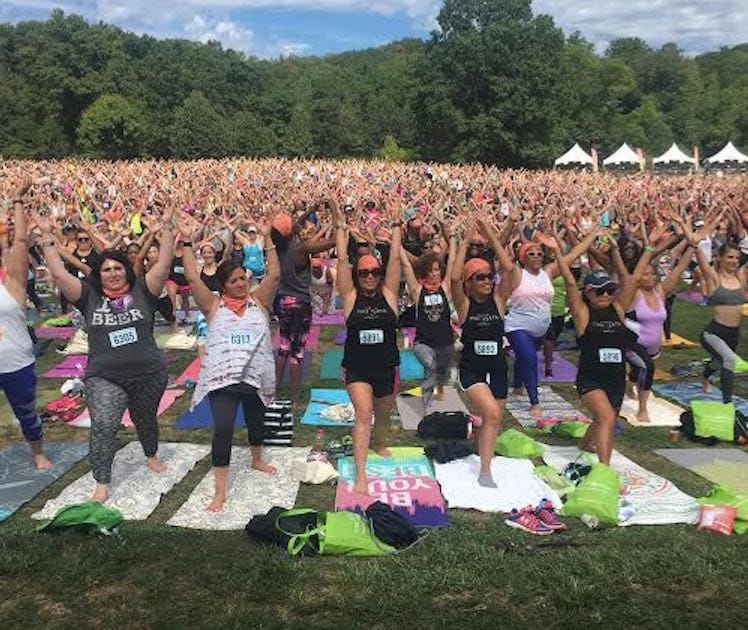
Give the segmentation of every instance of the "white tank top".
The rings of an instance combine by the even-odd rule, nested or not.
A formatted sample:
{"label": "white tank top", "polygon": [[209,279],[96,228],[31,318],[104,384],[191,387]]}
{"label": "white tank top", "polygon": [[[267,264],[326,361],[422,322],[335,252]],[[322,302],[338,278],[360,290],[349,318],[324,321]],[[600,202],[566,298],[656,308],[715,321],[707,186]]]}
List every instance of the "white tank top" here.
{"label": "white tank top", "polygon": [[208,326],[205,346],[206,352],[199,378],[190,407],[194,408],[208,393],[233,384],[246,383],[256,388],[259,396],[266,406],[273,400],[275,393],[275,367],[268,314],[259,304],[251,300],[243,315],[239,317],[221,302],[217,312]]}
{"label": "white tank top", "polygon": [[8,291],[2,283],[0,283],[0,373],[6,374],[18,371],[34,363],[33,344],[28,332],[26,325],[25,311]]}
{"label": "white tank top", "polygon": [[537,338],[546,334],[551,321],[551,308],[554,292],[551,280],[545,270],[541,269],[537,275],[530,273],[523,268],[520,282],[516,289],[512,292],[510,308],[505,320],[505,331],[510,332],[518,330],[525,330]]}

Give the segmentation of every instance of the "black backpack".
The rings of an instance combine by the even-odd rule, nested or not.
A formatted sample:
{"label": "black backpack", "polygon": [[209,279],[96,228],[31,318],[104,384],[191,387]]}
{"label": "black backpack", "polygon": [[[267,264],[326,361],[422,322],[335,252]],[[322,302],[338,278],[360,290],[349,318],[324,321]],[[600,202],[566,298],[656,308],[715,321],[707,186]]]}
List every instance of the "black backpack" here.
{"label": "black backpack", "polygon": [[468,426],[470,423],[469,415],[464,412],[433,412],[422,419],[417,428],[418,436],[424,439],[435,439],[464,440],[468,438]]}
{"label": "black backpack", "polygon": [[379,501],[375,501],[366,509],[365,514],[371,523],[375,536],[384,543],[398,549],[403,549],[414,543],[418,538],[417,530],[402,516],[393,510],[389,505]]}

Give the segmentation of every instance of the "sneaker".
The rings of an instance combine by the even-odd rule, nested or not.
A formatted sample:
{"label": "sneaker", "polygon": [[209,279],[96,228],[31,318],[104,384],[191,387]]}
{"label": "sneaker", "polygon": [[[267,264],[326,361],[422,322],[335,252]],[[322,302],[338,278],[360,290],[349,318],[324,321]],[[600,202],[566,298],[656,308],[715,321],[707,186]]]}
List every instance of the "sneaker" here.
{"label": "sneaker", "polygon": [[504,521],[507,526],[519,529],[532,534],[539,535],[550,535],[555,531],[539,519],[533,512],[532,507],[529,506],[520,511],[513,509],[508,517]]}
{"label": "sneaker", "polygon": [[542,523],[554,531],[561,531],[567,528],[566,524],[559,519],[551,502],[546,499],[543,499],[534,511],[535,514]]}

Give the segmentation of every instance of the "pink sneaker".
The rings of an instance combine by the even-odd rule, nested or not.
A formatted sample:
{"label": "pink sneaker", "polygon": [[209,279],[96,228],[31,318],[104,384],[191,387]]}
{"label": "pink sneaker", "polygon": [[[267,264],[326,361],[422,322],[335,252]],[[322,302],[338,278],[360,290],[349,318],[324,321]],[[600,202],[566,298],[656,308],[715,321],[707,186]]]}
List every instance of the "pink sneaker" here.
{"label": "pink sneaker", "polygon": [[529,506],[520,511],[512,509],[511,513],[504,521],[507,526],[520,529],[529,533],[537,535],[548,535],[553,534],[554,530],[542,522],[535,514],[531,506]]}
{"label": "pink sneaker", "polygon": [[546,499],[543,499],[534,511],[535,514],[542,523],[554,531],[564,531],[568,526],[559,519],[551,502]]}

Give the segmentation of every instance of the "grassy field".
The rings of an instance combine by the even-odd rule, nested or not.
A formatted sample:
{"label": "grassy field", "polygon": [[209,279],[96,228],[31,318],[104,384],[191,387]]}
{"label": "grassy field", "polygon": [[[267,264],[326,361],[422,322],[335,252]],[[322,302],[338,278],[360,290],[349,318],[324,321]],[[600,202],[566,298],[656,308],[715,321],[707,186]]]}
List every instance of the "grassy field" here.
{"label": "grassy field", "polygon": [[[210,468],[207,457],[169,494],[145,523],[126,523],[117,537],[36,534],[30,515],[89,467],[84,460],[0,526],[0,629],[17,628],[463,628],[542,627],[736,628],[745,626],[745,594],[748,587],[748,537],[727,537],[684,526],[637,527],[590,530],[570,519],[570,530],[553,538],[554,545],[506,527],[498,516],[458,510],[450,511],[451,526],[428,534],[408,553],[379,559],[288,558],[280,551],[251,542],[243,532],[201,532],[168,527],[166,523]],[[668,447],[668,429],[627,429],[615,447],[641,465],[672,480],[685,492],[701,497],[710,483],[654,454],[652,449]],[[676,301],[674,331],[695,341],[709,317],[708,309]],[[189,404],[187,395],[161,418],[162,439],[209,443],[210,430],[175,431],[171,427],[176,416]],[[333,509],[333,486],[302,486],[296,505]],[[47,440],[87,440],[87,431],[63,426],[47,426]],[[704,357],[701,348],[689,350],[666,350],[658,367]],[[310,386],[334,386],[335,382],[316,379],[322,352],[316,351]],[[41,403],[55,397],[59,382],[42,382]],[[393,430],[394,444],[419,444],[414,434]],[[299,445],[311,443],[313,429],[299,426],[295,438]],[[0,444],[18,439],[17,430],[7,426],[1,430]],[[39,371],[60,360],[51,349],[39,361]],[[324,328],[320,347],[330,347],[334,328]],[[169,368],[177,374],[193,357],[185,355]],[[553,386],[560,393],[575,402],[573,386]],[[134,431],[121,430],[121,441],[134,440]],[[737,393],[748,395],[747,382],[738,383]],[[9,410],[0,402],[0,418],[8,418]],[[235,444],[245,444],[246,434],[237,434]],[[331,438],[343,431],[327,431]]]}

